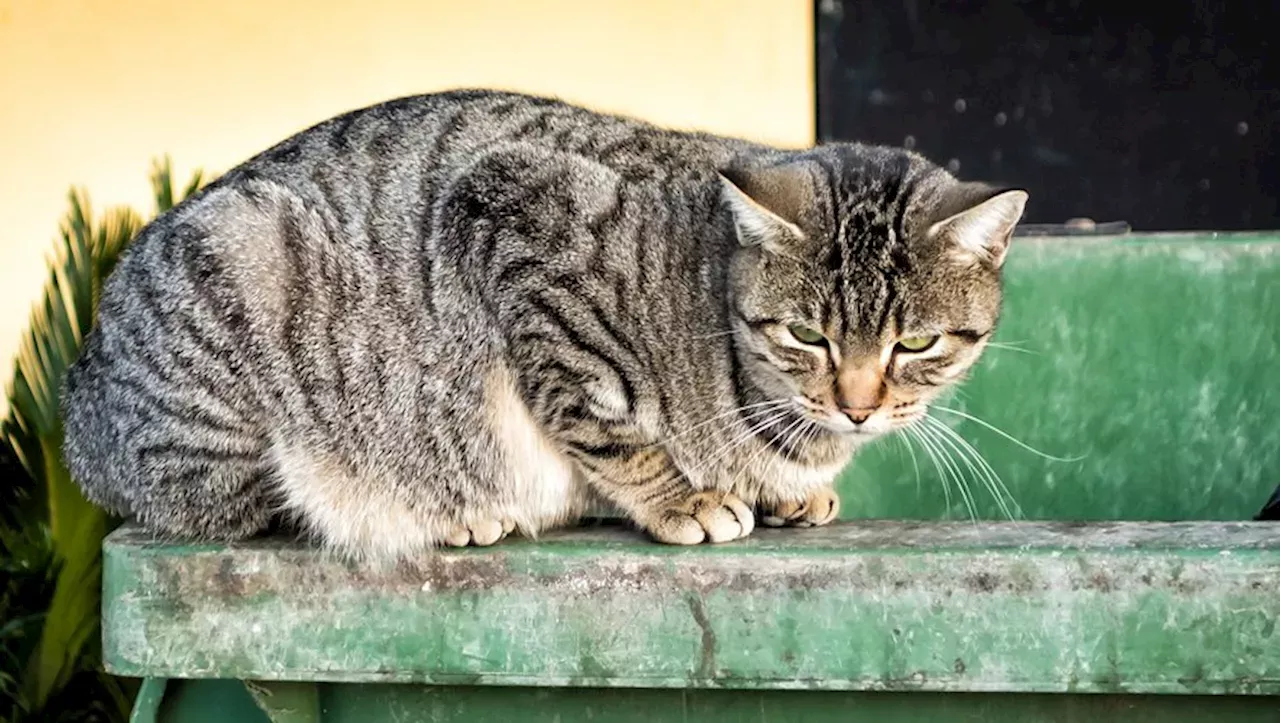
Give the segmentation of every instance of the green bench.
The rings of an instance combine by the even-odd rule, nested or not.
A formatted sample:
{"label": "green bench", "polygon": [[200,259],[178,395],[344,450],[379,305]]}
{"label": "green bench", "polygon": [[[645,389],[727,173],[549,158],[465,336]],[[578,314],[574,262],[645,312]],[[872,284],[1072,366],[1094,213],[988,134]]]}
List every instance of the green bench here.
{"label": "green bench", "polygon": [[[135,712],[136,721],[892,721],[1225,720],[1280,720],[1280,525],[1250,521],[1280,480],[1280,234],[1019,238],[1008,262],[1008,306],[999,339],[969,383],[934,416],[979,448],[1021,511],[1010,523],[979,463],[935,463],[919,444],[885,440],[861,455],[840,481],[845,519],[826,529],[758,531],[744,542],[688,549],[659,546],[608,522],[483,549],[446,550],[389,571],[364,569],[283,539],[233,545],[166,545],[129,526],[107,539],[104,563],[104,655],[110,672],[146,678]],[[971,495],[944,481],[957,473],[971,479]],[[1035,453],[974,420],[982,420],[1057,460]],[[937,435],[932,445],[963,454]]]}

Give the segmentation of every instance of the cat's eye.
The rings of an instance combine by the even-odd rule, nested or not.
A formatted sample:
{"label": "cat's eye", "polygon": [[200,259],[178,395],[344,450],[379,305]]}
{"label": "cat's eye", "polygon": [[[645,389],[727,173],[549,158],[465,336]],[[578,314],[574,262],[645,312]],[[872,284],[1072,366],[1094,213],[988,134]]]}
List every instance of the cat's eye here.
{"label": "cat's eye", "polygon": [[925,351],[932,347],[938,341],[939,336],[930,336],[910,337],[899,340],[898,345],[902,350],[913,353],[917,353]]}
{"label": "cat's eye", "polygon": [[825,336],[820,332],[810,327],[799,324],[793,324],[788,327],[789,333],[800,342],[807,344],[821,344],[825,342]]}

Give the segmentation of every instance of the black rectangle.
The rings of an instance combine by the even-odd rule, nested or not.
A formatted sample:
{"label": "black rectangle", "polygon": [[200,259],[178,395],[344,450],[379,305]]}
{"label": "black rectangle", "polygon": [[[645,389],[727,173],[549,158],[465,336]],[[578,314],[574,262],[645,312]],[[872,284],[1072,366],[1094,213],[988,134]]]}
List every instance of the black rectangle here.
{"label": "black rectangle", "polygon": [[855,2],[851,0],[816,0],[819,140],[857,140],[910,146],[965,178],[1018,185],[1032,192],[1026,222],[1059,223],[1074,217],[1129,222],[1135,230],[1231,230],[1280,228],[1275,192],[1280,177],[1271,129],[1280,103],[1280,67],[1274,53],[1280,3],[1244,0],[1210,2],[1182,0],[1154,3],[1077,0],[1050,2],[950,1]]}

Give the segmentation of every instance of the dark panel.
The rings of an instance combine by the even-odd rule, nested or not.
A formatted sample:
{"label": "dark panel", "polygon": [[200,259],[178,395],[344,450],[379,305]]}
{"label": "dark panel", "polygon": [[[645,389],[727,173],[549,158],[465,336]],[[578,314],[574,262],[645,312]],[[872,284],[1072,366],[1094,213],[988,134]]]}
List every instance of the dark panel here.
{"label": "dark panel", "polygon": [[1241,0],[1214,2],[1175,0],[1155,3],[1060,0],[1056,2],[952,2],[817,0],[819,138],[909,145],[958,171],[961,177],[1022,185],[1033,193],[1026,221],[1054,224],[1075,216],[1124,221],[1141,230],[1280,228],[1275,189],[1280,178],[1271,127],[1280,101],[1280,74],[1273,50],[1280,3]]}

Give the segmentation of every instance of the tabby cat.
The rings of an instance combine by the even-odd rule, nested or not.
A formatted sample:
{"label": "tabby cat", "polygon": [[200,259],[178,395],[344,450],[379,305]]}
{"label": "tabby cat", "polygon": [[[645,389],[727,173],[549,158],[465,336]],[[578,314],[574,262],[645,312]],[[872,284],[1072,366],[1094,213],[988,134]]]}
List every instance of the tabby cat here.
{"label": "tabby cat", "polygon": [[659,542],[685,545],[741,539],[757,525],[822,525],[838,514],[832,481],[861,444],[921,419],[928,403],[976,362],[998,319],[1002,260],[1028,194],[958,181],[917,154],[894,148],[843,143],[792,152],[707,134],[672,131],[545,98],[484,90],[444,92],[391,101],[321,122],[247,161],[145,228],[104,285],[97,323],[66,380],[64,408],[67,464],[90,499],[165,536],[228,541],[257,534],[279,519],[290,520],[334,550],[364,559],[398,559],[438,545],[490,545],[514,531],[527,535],[573,522],[594,501],[609,503]]}

